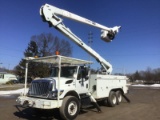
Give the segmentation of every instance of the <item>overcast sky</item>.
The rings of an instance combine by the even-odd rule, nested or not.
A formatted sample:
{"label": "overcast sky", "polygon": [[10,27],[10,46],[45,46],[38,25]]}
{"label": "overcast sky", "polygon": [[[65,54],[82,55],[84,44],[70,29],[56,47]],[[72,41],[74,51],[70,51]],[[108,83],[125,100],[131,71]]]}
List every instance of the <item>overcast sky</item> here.
{"label": "overcast sky", "polygon": [[[100,29],[99,29],[70,20],[63,18],[64,24],[68,27],[78,36],[86,43],[88,44],[88,34],[91,30],[93,39],[92,48],[96,51],[109,62],[113,65],[113,72],[123,72],[124,69],[128,73],[136,72],[134,71],[139,70],[145,70],[149,67],[153,68],[160,68],[160,4],[160,0],[0,0],[0,63],[0,67],[5,67],[11,69],[15,67],[24,56],[23,53],[27,47],[31,37],[34,35],[39,35],[42,33],[51,33],[55,36],[57,36],[61,39],[69,40],[73,48],[73,53],[72,57],[88,60],[90,56],[83,50],[73,43],[67,38],[53,28],[49,28],[47,23],[42,22],[39,13],[39,9],[43,4],[47,3],[66,10],[84,17],[108,27],[122,26],[122,28],[113,41],[109,43],[106,43],[100,39]],[[95,65],[92,65],[93,68],[98,68],[99,66],[93,58],[91,60],[95,62]]]}

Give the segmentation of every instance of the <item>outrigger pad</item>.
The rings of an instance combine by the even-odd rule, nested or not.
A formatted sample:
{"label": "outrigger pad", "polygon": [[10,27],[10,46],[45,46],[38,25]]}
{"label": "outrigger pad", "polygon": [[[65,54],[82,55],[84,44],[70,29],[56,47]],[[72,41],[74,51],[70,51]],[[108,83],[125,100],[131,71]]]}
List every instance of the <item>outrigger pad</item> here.
{"label": "outrigger pad", "polygon": [[92,102],[92,103],[96,108],[98,111],[98,113],[102,112],[98,104],[96,103],[98,102]]}

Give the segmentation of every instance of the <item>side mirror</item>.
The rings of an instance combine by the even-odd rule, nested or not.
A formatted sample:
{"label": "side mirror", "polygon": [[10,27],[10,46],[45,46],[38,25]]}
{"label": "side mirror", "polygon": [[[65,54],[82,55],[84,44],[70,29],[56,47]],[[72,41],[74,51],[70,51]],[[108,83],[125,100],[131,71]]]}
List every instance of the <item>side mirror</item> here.
{"label": "side mirror", "polygon": [[85,78],[87,81],[89,79],[89,75],[88,74]]}

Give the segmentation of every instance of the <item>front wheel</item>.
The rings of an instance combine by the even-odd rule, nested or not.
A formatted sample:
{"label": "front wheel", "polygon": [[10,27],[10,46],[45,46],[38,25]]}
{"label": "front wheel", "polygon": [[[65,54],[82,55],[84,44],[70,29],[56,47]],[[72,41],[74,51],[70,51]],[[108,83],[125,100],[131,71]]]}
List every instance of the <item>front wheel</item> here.
{"label": "front wheel", "polygon": [[64,98],[62,105],[60,108],[60,113],[62,118],[66,120],[72,120],[76,118],[80,110],[80,104],[77,98],[73,96],[68,96]]}

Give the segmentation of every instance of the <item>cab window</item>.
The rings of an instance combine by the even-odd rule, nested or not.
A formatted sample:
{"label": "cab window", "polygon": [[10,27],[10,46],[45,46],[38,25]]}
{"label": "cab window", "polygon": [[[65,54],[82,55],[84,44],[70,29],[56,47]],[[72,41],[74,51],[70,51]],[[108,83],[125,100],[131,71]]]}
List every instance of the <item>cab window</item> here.
{"label": "cab window", "polygon": [[87,79],[86,78],[88,74],[88,71],[86,67],[82,66],[81,66],[78,71],[77,81],[78,80],[83,79]]}

